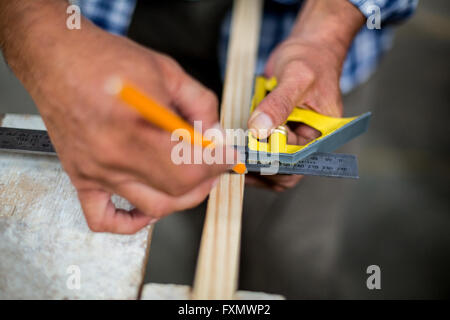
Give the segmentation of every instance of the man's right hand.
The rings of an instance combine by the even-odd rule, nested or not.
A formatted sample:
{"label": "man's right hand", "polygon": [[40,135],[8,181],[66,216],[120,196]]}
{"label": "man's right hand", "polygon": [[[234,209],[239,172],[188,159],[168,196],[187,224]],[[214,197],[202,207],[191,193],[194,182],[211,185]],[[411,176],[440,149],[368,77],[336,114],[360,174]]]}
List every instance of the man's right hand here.
{"label": "man's right hand", "polygon": [[[127,39],[106,33],[83,19],[81,30],[68,30],[64,24],[66,3],[58,0],[28,1],[28,6],[8,4],[6,0],[0,0],[0,9],[6,9],[1,15],[9,14],[7,21],[12,24],[18,16],[23,20],[13,25],[0,24],[0,38],[7,61],[30,93],[40,112],[62,164],[76,188],[88,225],[94,232],[133,233],[150,223],[172,212],[195,206],[206,198],[218,175],[230,169],[230,165],[183,164],[175,166],[170,157],[174,142],[170,142],[170,134],[148,123],[131,109],[104,91],[104,84],[110,76],[118,75],[135,84],[143,91],[162,104],[172,108],[190,122],[201,119],[204,129],[214,126],[218,121],[218,103],[215,95],[185,73],[175,61],[168,57],[142,47]],[[119,194],[137,208],[129,212],[116,208],[111,201],[111,194]],[[38,16],[32,16],[34,8]]]}

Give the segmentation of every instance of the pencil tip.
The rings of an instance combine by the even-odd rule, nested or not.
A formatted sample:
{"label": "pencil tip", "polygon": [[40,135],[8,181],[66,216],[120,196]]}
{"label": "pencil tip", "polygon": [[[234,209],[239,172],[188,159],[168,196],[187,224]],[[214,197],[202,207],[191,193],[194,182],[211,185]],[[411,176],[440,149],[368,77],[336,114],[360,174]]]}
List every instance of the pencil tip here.
{"label": "pencil tip", "polygon": [[244,174],[245,173],[247,169],[245,164],[243,163],[239,163],[237,164],[233,167],[233,171],[236,173],[240,174]]}

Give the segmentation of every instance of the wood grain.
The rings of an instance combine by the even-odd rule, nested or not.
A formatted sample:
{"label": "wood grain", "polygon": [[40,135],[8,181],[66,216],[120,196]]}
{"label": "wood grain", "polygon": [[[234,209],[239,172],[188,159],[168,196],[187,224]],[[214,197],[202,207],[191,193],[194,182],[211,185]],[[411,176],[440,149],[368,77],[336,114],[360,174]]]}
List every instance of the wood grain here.
{"label": "wood grain", "polygon": [[[75,190],[56,157],[0,152],[0,299],[137,299],[143,279],[152,228],[148,227],[131,236],[102,233],[92,233],[87,226]],[[46,129],[40,116],[6,115],[2,126],[33,129]],[[66,285],[70,275],[70,266],[78,266],[80,273],[80,289],[72,289]],[[131,205],[123,199],[113,198],[114,202],[120,207],[129,209]]]}
{"label": "wood grain", "polygon": [[[240,241],[242,207],[244,184],[244,175],[230,174],[224,174],[210,194],[195,277],[192,299],[233,299],[237,288]],[[235,0],[233,9],[230,41],[228,49],[227,66],[221,110],[221,122],[224,128],[246,128],[249,112],[258,44],[263,0]]]}

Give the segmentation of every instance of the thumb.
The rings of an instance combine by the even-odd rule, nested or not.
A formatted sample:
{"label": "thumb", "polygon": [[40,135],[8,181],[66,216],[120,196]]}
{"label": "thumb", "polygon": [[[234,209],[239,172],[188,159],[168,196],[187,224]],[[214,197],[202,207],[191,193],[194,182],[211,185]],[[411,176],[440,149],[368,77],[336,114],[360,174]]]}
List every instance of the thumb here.
{"label": "thumb", "polygon": [[291,76],[287,74],[286,76],[281,78],[279,85],[261,102],[252,114],[248,122],[248,126],[258,137],[263,139],[268,137],[273,129],[283,124],[296,106],[301,104],[302,101],[305,94],[311,85],[312,81],[307,81],[307,79],[294,75]]}

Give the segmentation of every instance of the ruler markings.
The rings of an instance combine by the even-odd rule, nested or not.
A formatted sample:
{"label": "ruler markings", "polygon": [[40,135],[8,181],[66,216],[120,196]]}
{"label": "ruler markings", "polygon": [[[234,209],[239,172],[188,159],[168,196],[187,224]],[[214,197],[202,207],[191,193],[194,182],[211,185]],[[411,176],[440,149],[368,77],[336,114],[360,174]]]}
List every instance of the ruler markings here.
{"label": "ruler markings", "polygon": [[[277,167],[273,164],[251,163],[247,163],[247,168],[249,172],[261,172],[261,168],[265,170],[278,167],[277,174],[294,174],[335,177],[348,178],[358,178],[358,173],[357,160],[354,155],[326,153],[315,153],[310,156],[294,164],[279,163]],[[36,130],[0,127],[0,149],[9,151],[37,153],[44,154],[55,154],[55,151],[47,132],[42,130]]]}

